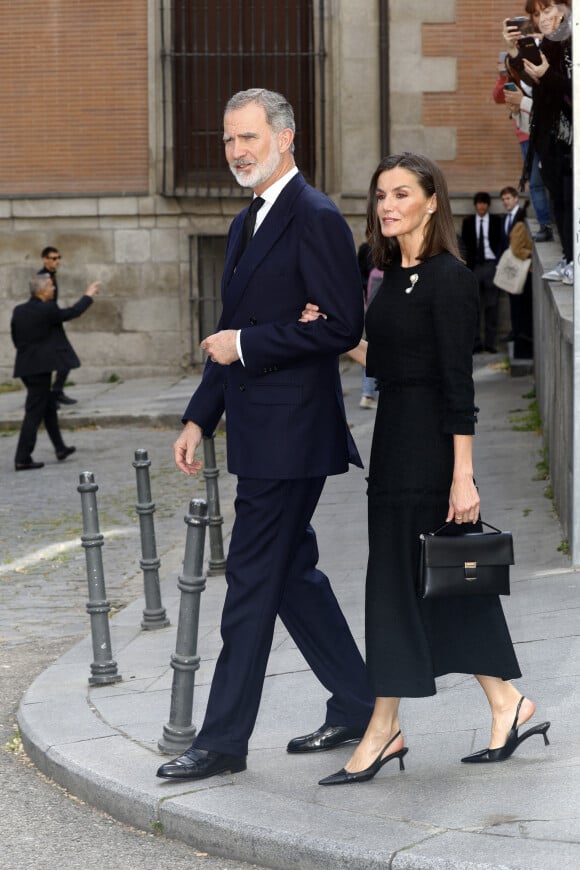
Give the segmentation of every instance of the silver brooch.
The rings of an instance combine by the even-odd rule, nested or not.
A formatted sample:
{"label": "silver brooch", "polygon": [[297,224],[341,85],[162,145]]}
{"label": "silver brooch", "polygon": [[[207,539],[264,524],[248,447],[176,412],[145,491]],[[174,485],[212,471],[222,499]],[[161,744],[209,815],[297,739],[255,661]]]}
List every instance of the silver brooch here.
{"label": "silver brooch", "polygon": [[415,285],[418,281],[420,276],[416,273],[412,273],[414,274],[411,274],[410,279],[411,286],[405,288],[405,292],[406,294],[410,294],[413,290]]}

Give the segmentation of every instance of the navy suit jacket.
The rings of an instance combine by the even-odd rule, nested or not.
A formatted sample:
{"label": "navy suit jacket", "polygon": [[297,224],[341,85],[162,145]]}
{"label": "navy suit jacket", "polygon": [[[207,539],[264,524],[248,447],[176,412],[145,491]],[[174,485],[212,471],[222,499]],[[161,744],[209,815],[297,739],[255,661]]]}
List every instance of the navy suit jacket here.
{"label": "navy suit jacket", "polygon": [[62,329],[62,323],[81,316],[93,302],[92,296],[83,295],[73,306],[60,309],[54,300],[43,301],[33,296],[25,303],[19,305],[14,308],[11,321],[11,333],[13,342],[17,350],[14,372],[14,377],[20,377],[79,367],[80,361]]}
{"label": "navy suit jacket", "polygon": [[[505,232],[506,214],[501,217],[501,254],[509,247],[509,233],[507,236]],[[521,207],[519,207],[512,221],[510,231],[517,222],[525,221],[525,214]]]}
{"label": "navy suit jacket", "polygon": [[[299,173],[283,189],[239,261],[235,264],[246,209],[235,218],[229,232],[222,286],[223,311],[217,329],[240,329],[243,360],[225,367],[208,360],[201,383],[188,405],[183,420],[196,422],[207,436],[212,434],[225,410],[229,470],[239,476],[275,479],[319,477],[346,472],[349,461],[363,467],[347,425],[338,366],[338,356],[358,344],[363,328],[363,307],[359,272],[352,234],[340,212],[328,197],[308,185]],[[307,324],[297,322],[307,302],[317,303],[328,316]]]}

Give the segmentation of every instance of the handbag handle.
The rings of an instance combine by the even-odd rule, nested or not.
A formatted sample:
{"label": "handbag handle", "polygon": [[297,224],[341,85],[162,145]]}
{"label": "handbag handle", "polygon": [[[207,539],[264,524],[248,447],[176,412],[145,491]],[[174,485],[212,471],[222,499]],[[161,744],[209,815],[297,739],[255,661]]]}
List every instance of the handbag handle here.
{"label": "handbag handle", "polygon": [[[434,531],[426,533],[433,537],[438,534],[449,526],[455,521],[451,520],[452,521],[446,522]],[[491,524],[484,521],[480,518],[478,521],[483,525],[493,530],[493,533],[500,534],[502,533],[501,530]]]}

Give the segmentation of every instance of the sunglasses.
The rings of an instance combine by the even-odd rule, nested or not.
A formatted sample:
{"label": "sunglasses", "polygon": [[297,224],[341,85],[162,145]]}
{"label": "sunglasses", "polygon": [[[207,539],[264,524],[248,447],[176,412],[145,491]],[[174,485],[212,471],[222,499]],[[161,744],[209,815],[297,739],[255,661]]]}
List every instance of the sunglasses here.
{"label": "sunglasses", "polygon": [[51,260],[59,260],[61,259],[61,255],[49,255],[47,258]]}

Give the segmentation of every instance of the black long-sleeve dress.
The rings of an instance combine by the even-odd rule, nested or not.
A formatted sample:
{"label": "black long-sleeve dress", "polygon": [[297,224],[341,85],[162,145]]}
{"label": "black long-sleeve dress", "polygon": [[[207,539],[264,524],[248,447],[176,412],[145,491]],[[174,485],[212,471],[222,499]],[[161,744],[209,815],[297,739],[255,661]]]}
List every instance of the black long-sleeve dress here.
{"label": "black long-sleeve dress", "polygon": [[410,269],[395,265],[386,270],[383,283],[367,312],[366,325],[368,340],[367,373],[379,380],[379,399],[371,452],[368,486],[369,542],[366,599],[366,651],[369,674],[375,694],[382,697],[421,697],[436,693],[434,677],[453,672],[488,675],[510,680],[521,675],[498,596],[418,600],[415,592],[420,533],[436,529],[445,521],[453,472],[453,434],[474,434],[475,415],[472,358],[473,337],[477,326],[477,288],[473,274],[449,253],[441,253]]}

